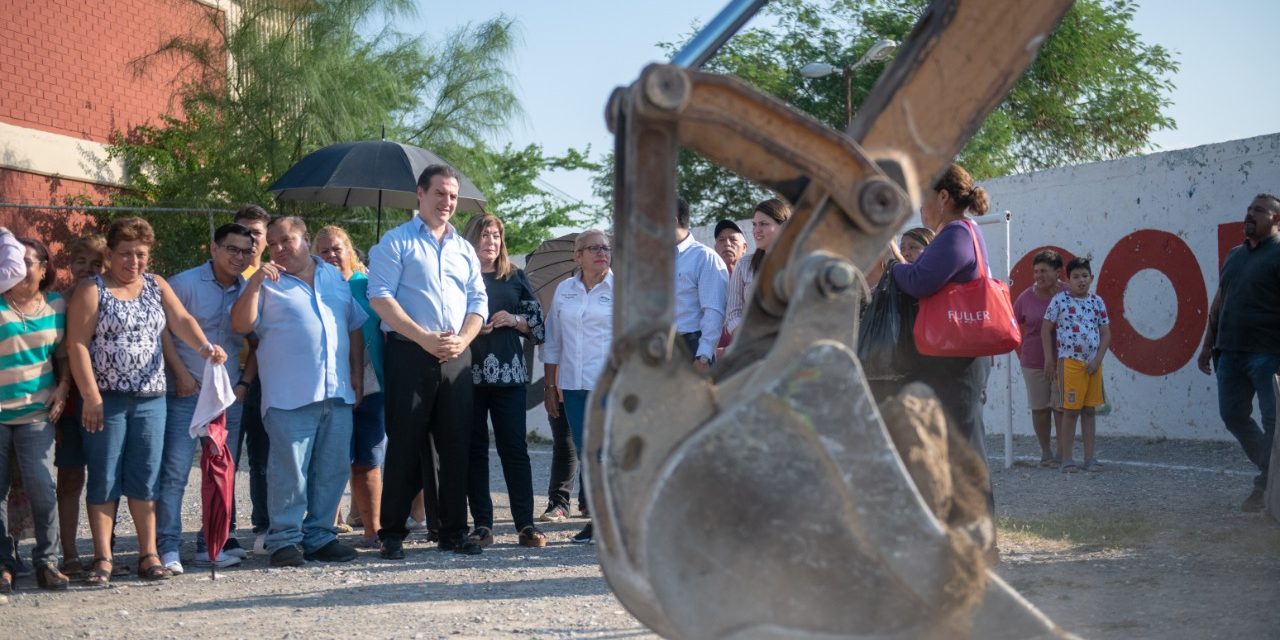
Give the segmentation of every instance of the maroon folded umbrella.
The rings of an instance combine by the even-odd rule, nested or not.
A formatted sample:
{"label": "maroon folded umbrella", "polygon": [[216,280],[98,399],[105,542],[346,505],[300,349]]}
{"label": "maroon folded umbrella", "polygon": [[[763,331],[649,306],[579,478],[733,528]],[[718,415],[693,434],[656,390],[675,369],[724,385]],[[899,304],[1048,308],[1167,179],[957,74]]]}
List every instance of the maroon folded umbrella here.
{"label": "maroon folded umbrella", "polygon": [[235,478],[235,465],[227,445],[226,415],[224,411],[208,425],[209,436],[202,437],[201,469],[202,473],[202,518],[207,548],[211,565],[211,577],[216,578],[216,559],[230,535],[233,490]]}

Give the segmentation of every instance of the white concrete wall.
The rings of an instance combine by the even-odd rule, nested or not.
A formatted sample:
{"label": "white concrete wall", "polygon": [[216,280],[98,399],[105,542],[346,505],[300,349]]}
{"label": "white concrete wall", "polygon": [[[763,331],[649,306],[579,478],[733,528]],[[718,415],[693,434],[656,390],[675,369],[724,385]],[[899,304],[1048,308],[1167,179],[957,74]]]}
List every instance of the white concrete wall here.
{"label": "white concrete wall", "polygon": [[[1048,246],[1092,257],[1096,291],[1105,298],[1113,321],[1113,347],[1103,367],[1111,412],[1099,419],[1099,433],[1157,437],[1230,440],[1217,415],[1216,381],[1198,370],[1195,360],[1203,336],[1208,306],[1216,290],[1219,261],[1240,239],[1245,208],[1258,192],[1280,193],[1280,133],[1189,149],[1019,175],[983,183],[992,196],[992,213],[979,219],[990,251],[993,272],[1001,278],[1013,272],[1015,297],[1030,284],[1030,260],[1037,251]],[[988,433],[1000,433],[1010,426],[1018,434],[1032,434],[1021,372],[1015,357],[997,357],[988,388],[986,423]],[[529,431],[551,437],[544,410],[538,407],[529,412]],[[696,239],[712,245],[711,225],[693,230]],[[749,219],[739,222],[751,243]],[[534,364],[534,379],[541,378],[541,362]],[[1009,212],[1007,244],[1003,212]]]}
{"label": "white concrete wall", "polygon": [[[1134,158],[1050,170],[985,182],[993,200],[992,213],[1011,212],[1009,227],[1016,296],[1030,283],[1030,258],[1043,247],[1051,246],[1094,258],[1095,289],[1106,301],[1113,320],[1113,347],[1104,365],[1106,390],[1113,411],[1099,420],[1099,433],[1178,438],[1231,440],[1218,418],[1215,379],[1198,371],[1195,360],[1204,333],[1207,309],[1216,291],[1220,259],[1242,239],[1242,223],[1247,205],[1258,192],[1280,193],[1280,133]],[[1011,397],[1014,433],[1032,433],[1021,374],[1015,359],[1010,394],[1008,365],[999,361],[988,386],[987,432],[1003,432],[1008,421]],[[1000,225],[983,227],[994,267],[1003,264],[1006,244]]]}

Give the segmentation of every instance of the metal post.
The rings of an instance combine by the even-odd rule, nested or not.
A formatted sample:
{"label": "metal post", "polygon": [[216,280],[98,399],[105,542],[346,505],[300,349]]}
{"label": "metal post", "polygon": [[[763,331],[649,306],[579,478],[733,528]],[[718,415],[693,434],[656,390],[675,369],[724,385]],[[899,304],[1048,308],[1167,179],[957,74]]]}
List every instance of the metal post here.
{"label": "metal post", "polygon": [[671,58],[671,64],[684,68],[697,69],[707,62],[723,45],[735,33],[766,4],[767,0],[732,0],[720,12],[679,51]]}
{"label": "metal post", "polygon": [[[1007,420],[1005,434],[1005,469],[1011,468],[1013,463],[1013,423],[1014,419],[1012,406],[1013,398],[1013,377],[1012,373],[1016,354],[1009,352],[1006,356],[1006,372],[1007,376],[1006,393],[1006,400]],[[1011,258],[1011,214],[1007,209],[1004,213],[1005,249],[1005,276],[1007,281],[1011,281],[1011,271],[1012,267]]]}

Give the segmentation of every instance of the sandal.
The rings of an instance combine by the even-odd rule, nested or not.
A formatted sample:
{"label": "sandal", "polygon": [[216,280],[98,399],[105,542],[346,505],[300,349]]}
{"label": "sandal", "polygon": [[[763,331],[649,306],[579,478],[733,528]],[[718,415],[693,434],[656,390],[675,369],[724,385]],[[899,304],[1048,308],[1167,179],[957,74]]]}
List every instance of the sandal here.
{"label": "sandal", "polygon": [[84,568],[78,556],[73,556],[65,559],[59,567],[59,571],[69,577],[80,577],[84,572]]}
{"label": "sandal", "polygon": [[547,543],[546,535],[534,525],[529,525],[520,530],[518,537],[518,542],[521,546],[533,548],[544,548]]}
{"label": "sandal", "polygon": [[1068,459],[1063,461],[1061,467],[1061,473],[1076,473],[1080,470],[1076,463],[1073,459]]}
{"label": "sandal", "polygon": [[[108,587],[113,573],[113,558],[109,557],[95,557],[91,564],[91,568],[85,580],[86,585],[94,587]],[[106,568],[101,567],[106,564]]]}
{"label": "sandal", "polygon": [[15,589],[15,574],[13,570],[7,566],[0,566],[0,595],[12,594]]}
{"label": "sandal", "polygon": [[37,584],[40,588],[48,590],[67,590],[70,579],[60,571],[52,564],[44,564],[36,569],[36,576]]}
{"label": "sandal", "polygon": [[[141,555],[138,559],[138,577],[143,580],[150,581],[156,581],[167,580],[173,576],[172,571],[162,565],[161,561],[158,555],[154,553]],[[155,559],[155,563],[144,568],[143,563],[149,558]]]}
{"label": "sandal", "polygon": [[1095,458],[1093,458],[1085,462],[1082,469],[1087,472],[1099,472],[1103,470],[1102,464]]}
{"label": "sandal", "polygon": [[486,547],[494,543],[494,537],[490,528],[481,526],[476,528],[467,536],[466,541],[475,543],[481,547]]}

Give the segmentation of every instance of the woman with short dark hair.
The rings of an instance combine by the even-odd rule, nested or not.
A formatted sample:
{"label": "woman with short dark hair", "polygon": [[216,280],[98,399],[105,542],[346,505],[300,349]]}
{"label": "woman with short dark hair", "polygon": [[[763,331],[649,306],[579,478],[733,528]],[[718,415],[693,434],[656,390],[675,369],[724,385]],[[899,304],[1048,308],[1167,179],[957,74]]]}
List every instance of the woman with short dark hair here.
{"label": "woman with short dark hair", "polygon": [[95,554],[87,584],[108,587],[113,568],[110,535],[120,495],[126,495],[137,533],[139,549],[138,574],[143,580],[163,580],[173,576],[156,553],[156,510],[166,414],[166,386],[160,334],[167,329],[216,365],[226,361],[226,352],[211,343],[163,278],[147,271],[155,236],[150,224],[137,216],[114,220],[106,234],[108,271],[73,292],[68,311],[67,335],[72,373],[83,400],[82,419],[88,474],[86,500]]}

